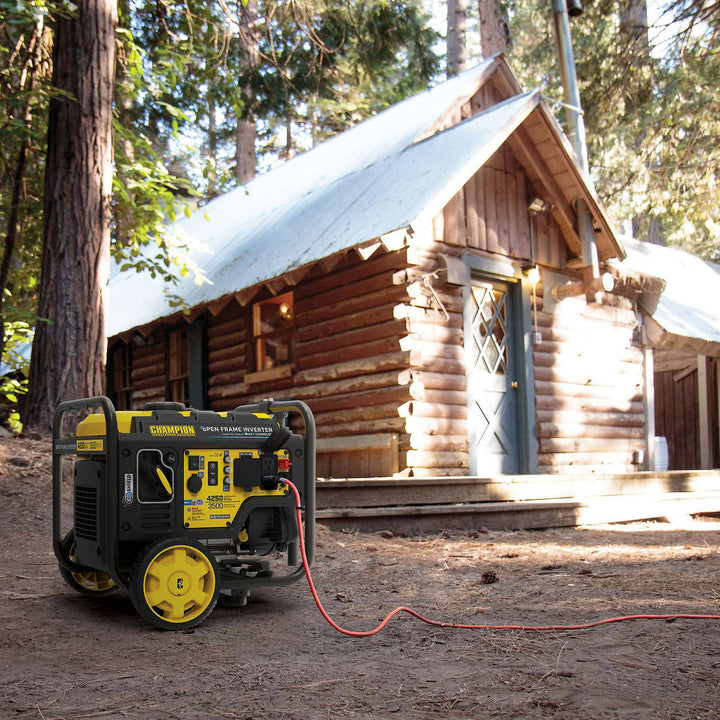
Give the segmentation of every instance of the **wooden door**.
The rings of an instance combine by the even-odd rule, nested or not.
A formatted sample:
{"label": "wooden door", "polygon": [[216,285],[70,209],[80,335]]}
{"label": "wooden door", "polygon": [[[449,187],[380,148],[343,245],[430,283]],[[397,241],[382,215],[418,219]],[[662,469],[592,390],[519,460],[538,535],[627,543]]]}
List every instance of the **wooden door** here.
{"label": "wooden door", "polygon": [[520,472],[518,418],[518,387],[520,381],[514,344],[515,330],[512,325],[514,316],[512,286],[501,282],[472,280],[465,313],[465,340],[468,372],[467,383],[469,450],[470,475],[513,474]]}

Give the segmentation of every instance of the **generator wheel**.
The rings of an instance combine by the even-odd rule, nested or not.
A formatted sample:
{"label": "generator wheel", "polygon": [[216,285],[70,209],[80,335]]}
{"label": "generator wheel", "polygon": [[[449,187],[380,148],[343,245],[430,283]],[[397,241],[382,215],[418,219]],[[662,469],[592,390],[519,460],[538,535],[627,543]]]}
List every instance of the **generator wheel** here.
{"label": "generator wheel", "polygon": [[[82,572],[71,571],[59,564],[59,569],[61,576],[68,586],[79,593],[94,596],[105,595],[117,590],[117,586],[107,572],[97,570]],[[64,550],[70,560],[76,562],[74,534],[73,529],[66,534],[62,542]]]}
{"label": "generator wheel", "polygon": [[157,627],[168,630],[183,630],[198,625],[211,613],[218,599],[217,566],[211,553],[198,543],[184,538],[170,538],[151,545],[138,558],[130,579],[130,594],[134,605],[139,614]]}

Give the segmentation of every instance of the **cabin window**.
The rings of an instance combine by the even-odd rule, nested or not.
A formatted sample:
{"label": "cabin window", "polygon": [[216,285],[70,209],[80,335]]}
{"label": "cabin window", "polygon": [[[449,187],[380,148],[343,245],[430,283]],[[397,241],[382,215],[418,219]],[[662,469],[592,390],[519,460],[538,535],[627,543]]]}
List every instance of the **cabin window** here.
{"label": "cabin window", "polygon": [[167,400],[187,403],[189,396],[189,331],[186,327],[169,333],[168,340],[168,379]]}
{"label": "cabin window", "polygon": [[508,325],[506,295],[504,291],[490,285],[486,286],[478,284],[472,290],[478,310],[475,320],[475,342],[479,358],[481,358],[487,372],[493,375],[508,375]]}
{"label": "cabin window", "polygon": [[131,409],[131,395],[132,391],[131,370],[131,350],[129,344],[121,343],[113,349],[111,358],[112,366],[112,385],[115,405],[117,410],[127,410]]}
{"label": "cabin window", "polygon": [[260,372],[290,365],[292,361],[292,338],[294,326],[294,310],[293,293],[289,292],[254,304],[252,326],[255,356],[255,371]]}

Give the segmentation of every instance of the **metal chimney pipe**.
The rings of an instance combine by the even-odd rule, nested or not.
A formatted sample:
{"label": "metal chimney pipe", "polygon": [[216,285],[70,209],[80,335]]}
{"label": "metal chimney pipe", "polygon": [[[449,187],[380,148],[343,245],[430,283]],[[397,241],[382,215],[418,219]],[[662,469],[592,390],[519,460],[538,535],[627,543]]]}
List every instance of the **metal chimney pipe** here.
{"label": "metal chimney pipe", "polygon": [[[578,157],[582,168],[587,173],[589,167],[587,153],[585,127],[577,79],[570,29],[567,0],[552,0],[553,14],[558,51],[569,138]],[[586,287],[586,297],[589,303],[595,300],[594,281],[599,278],[599,261],[591,214],[584,198],[579,195],[575,201],[583,264],[583,277]]]}

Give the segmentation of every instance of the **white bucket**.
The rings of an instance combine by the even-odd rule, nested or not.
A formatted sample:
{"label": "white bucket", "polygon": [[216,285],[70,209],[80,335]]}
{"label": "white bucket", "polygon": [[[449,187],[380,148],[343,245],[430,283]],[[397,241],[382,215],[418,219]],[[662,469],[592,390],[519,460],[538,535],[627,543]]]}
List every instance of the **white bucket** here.
{"label": "white bucket", "polygon": [[663,436],[654,436],[654,465],[653,470],[657,472],[664,472],[668,470],[669,464],[669,455],[667,438]]}

